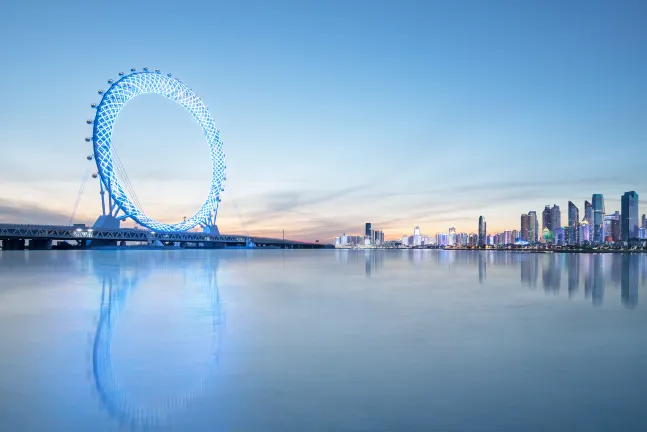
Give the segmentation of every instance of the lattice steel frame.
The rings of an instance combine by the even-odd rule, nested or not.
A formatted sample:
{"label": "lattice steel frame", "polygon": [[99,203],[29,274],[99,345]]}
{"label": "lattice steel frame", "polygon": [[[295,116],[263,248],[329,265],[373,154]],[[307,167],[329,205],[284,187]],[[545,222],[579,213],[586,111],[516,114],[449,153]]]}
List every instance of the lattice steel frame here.
{"label": "lattice steel frame", "polygon": [[[157,232],[179,232],[189,230],[197,225],[206,226],[214,226],[225,179],[225,166],[223,146],[217,129],[207,107],[194,92],[176,78],[163,74],[158,71],[131,72],[114,82],[103,95],[102,100],[96,108],[96,114],[93,123],[93,143],[94,157],[103,187],[110,195],[109,214],[117,217],[120,210],[123,214],[118,219],[131,218],[141,225]],[[174,224],[161,223],[149,217],[131,201],[125,192],[113,167],[113,157],[111,143],[112,131],[118,115],[127,102],[137,96],[148,93],[159,94],[178,103],[190,112],[200,125],[209,146],[212,164],[212,178],[210,190],[205,202],[196,214],[182,222]]]}

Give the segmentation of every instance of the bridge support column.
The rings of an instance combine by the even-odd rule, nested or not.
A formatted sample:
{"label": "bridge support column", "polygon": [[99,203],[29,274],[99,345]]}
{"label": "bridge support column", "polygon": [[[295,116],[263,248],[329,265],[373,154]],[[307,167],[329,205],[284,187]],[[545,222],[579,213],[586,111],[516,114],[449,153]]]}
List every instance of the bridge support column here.
{"label": "bridge support column", "polygon": [[3,250],[25,250],[25,240],[23,239],[8,239],[3,241]]}
{"label": "bridge support column", "polygon": [[51,250],[52,248],[52,240],[50,239],[31,239],[29,242],[29,249],[32,250]]}

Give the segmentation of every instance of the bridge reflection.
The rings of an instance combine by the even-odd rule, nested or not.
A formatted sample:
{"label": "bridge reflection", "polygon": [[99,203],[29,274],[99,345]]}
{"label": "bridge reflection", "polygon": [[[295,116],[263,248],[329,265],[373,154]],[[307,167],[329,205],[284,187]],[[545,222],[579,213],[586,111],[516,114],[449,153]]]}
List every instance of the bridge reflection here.
{"label": "bridge reflection", "polygon": [[113,367],[112,352],[113,331],[125,306],[140,285],[157,271],[169,267],[173,258],[172,253],[152,254],[148,253],[136,254],[119,251],[107,251],[104,253],[88,254],[92,269],[100,281],[102,287],[98,322],[92,344],[92,374],[94,386],[102,405],[113,418],[123,425],[134,429],[156,427],[162,426],[175,414],[202,395],[213,376],[218,360],[225,327],[225,318],[217,284],[218,258],[208,255],[193,264],[202,268],[184,267],[176,270],[182,273],[183,290],[196,290],[197,301],[192,303],[193,309],[187,312],[199,320],[207,320],[210,326],[209,343],[210,358],[207,362],[208,370],[200,371],[203,375],[195,385],[176,394],[163,398],[157,398],[157,402],[144,404],[136,402],[121,383]]}

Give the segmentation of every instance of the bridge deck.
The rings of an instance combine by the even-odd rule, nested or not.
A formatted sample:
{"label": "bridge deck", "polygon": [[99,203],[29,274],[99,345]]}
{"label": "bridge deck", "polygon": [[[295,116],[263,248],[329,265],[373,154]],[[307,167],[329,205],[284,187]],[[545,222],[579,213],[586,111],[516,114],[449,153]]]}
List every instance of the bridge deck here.
{"label": "bridge deck", "polygon": [[15,239],[28,240],[34,239],[51,240],[77,240],[82,241],[101,240],[137,242],[144,242],[151,243],[156,241],[165,242],[202,243],[246,244],[248,239],[258,245],[273,245],[323,247],[320,244],[242,235],[212,235],[200,232],[183,232],[179,233],[173,232],[155,232],[147,230],[126,228],[118,229],[94,229],[87,227],[44,225],[0,224],[0,240],[11,240]]}

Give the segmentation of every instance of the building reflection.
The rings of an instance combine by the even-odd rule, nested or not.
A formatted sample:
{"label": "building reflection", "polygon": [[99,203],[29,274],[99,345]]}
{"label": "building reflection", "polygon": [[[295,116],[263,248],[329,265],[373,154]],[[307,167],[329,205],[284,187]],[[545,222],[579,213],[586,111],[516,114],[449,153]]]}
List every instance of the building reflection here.
{"label": "building reflection", "polygon": [[580,269],[580,258],[581,254],[578,253],[566,254],[566,264],[568,271],[568,288],[569,298],[574,298],[577,293],[579,289]]}
{"label": "building reflection", "polygon": [[589,299],[592,297],[594,281],[595,275],[592,261],[593,255],[587,254],[582,259],[583,263],[584,285],[585,295],[585,299]]}
{"label": "building reflection", "polygon": [[523,254],[519,256],[520,263],[521,283],[534,289],[537,285],[538,276],[539,260],[539,255],[535,253],[529,254]]}
{"label": "building reflection", "polygon": [[562,257],[558,254],[549,254],[544,256],[544,265],[542,268],[542,280],[545,292],[557,293],[560,289],[561,281],[561,271],[562,271],[560,258]]}
{"label": "building reflection", "polygon": [[373,274],[377,272],[383,267],[384,263],[384,255],[385,251],[377,249],[375,250],[364,250],[365,271],[365,275],[370,278]]}
{"label": "building reflection", "polygon": [[[95,273],[99,279],[102,287],[98,320],[92,346],[92,372],[94,387],[102,405],[110,415],[122,425],[135,429],[144,429],[160,427],[172,416],[201,395],[214,370],[204,371],[204,377],[199,379],[199,384],[152,405],[143,406],[135,402],[120,383],[113,368],[111,352],[113,330],[125,305],[141,283],[159,268],[173,266],[173,254],[182,252],[138,253],[123,251],[105,251],[107,252],[87,254]],[[211,327],[210,338],[212,357],[211,367],[215,368],[219,357],[220,347],[224,334],[224,315],[221,305],[217,282],[218,260],[212,256],[205,256],[203,260],[195,261],[200,268],[181,267],[176,270],[182,271],[185,285],[196,288],[201,300],[194,310],[198,315],[208,314]]]}
{"label": "building reflection", "polygon": [[637,255],[626,253],[621,255],[621,290],[622,304],[627,308],[634,309],[638,304],[638,282],[640,269],[639,268],[640,263]]}
{"label": "building reflection", "polygon": [[480,252],[479,254],[478,252],[478,271],[479,283],[483,284],[486,279],[487,275],[487,262],[488,254],[484,252]]}
{"label": "building reflection", "polygon": [[604,279],[604,275],[603,258],[601,254],[593,254],[591,257],[593,261],[593,281],[592,300],[593,304],[597,306],[602,305],[604,298],[605,283]]}

